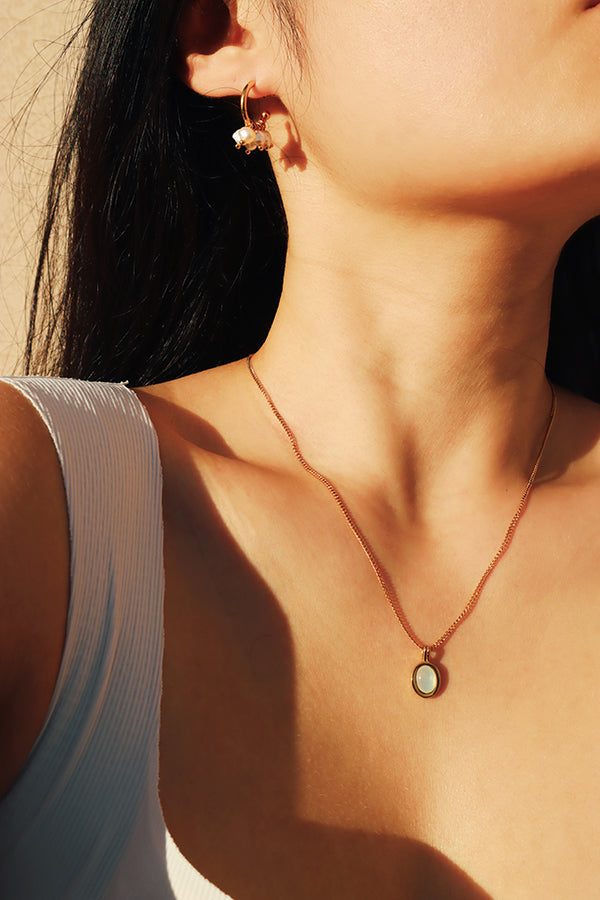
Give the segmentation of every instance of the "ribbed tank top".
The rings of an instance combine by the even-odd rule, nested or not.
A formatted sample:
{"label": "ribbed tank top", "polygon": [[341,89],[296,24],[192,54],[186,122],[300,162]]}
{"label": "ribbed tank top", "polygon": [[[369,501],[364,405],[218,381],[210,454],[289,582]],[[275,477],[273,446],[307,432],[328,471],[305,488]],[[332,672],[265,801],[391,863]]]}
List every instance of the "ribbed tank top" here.
{"label": "ribbed tank top", "polygon": [[71,585],[66,640],[56,686],[41,732],[13,786],[0,802],[0,898],[20,900],[227,900],[227,896],[202,877],[180,853],[166,830],[158,795],[158,746],[162,668],[164,580],[163,569],[162,477],[157,437],[144,406],[124,384],[102,384],[63,379],[30,377],[3,379],[21,391],[39,411],[55,443],[62,470],[68,506],[71,555]]}

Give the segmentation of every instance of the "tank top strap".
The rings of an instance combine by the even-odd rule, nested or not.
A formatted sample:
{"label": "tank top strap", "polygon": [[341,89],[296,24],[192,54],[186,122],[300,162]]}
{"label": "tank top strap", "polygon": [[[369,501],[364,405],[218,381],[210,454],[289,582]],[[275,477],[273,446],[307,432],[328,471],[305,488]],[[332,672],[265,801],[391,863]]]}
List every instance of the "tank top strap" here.
{"label": "tank top strap", "polygon": [[12,898],[101,897],[114,874],[149,788],[155,782],[162,668],[164,575],[163,570],[162,478],[157,438],[143,403],[123,384],[106,384],[45,377],[4,378],[30,400],[44,420],[55,443],[62,468],[68,506],[71,555],[71,588],[66,640],[55,691],[42,730],[17,781],[0,804],[0,883]]}

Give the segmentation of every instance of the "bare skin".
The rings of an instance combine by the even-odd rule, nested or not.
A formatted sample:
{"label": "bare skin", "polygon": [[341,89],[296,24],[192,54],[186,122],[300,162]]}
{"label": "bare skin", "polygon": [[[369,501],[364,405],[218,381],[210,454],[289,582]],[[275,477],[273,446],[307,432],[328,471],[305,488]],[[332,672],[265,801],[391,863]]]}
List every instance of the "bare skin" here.
{"label": "bare skin", "polygon": [[[167,824],[187,859],[234,897],[369,897],[470,896],[463,881],[422,851],[421,843],[439,850],[493,897],[572,896],[592,890],[599,874],[593,848],[600,829],[597,782],[597,643],[600,627],[598,596],[599,415],[596,407],[564,394],[542,478],[509,555],[494,575],[477,610],[450,641],[441,660],[448,680],[443,695],[428,703],[415,697],[408,682],[418,654],[402,633],[363,556],[327,493],[299,471],[282,436],[272,427],[241,366],[203,376],[207,396],[222,397],[228,381],[237,401],[238,427],[224,423],[231,410],[207,400],[196,412],[218,432],[230,450],[198,449],[187,414],[179,421],[175,411],[194,381],[144,394],[161,436],[166,474],[167,570],[168,592],[160,792]],[[424,528],[409,537],[412,566],[403,553],[404,531],[391,529],[389,509],[380,518],[365,506],[356,510],[389,569],[412,623],[425,639],[435,639],[462,606],[492,554],[516,502],[503,495],[497,513],[459,519],[440,538]],[[583,670],[585,687],[574,683],[573,672]],[[573,459],[573,427],[577,431],[578,458]]]}
{"label": "bare skin", "polygon": [[0,793],[4,794],[17,775],[41,728],[55,683],[61,658],[67,617],[69,582],[69,546],[67,516],[60,466],[48,431],[27,400],[7,385],[0,383],[0,404],[3,426],[0,447],[0,480],[2,484],[0,500],[0,568],[2,575],[0,594],[3,627],[0,631],[0,657],[2,661],[0,681]]}
{"label": "bare skin", "polygon": [[[166,824],[189,862],[236,900],[485,898],[570,900],[597,892],[600,821],[599,753],[600,411],[596,405],[560,390],[558,415],[534,492],[510,550],[492,576],[476,609],[443,649],[444,691],[431,702],[419,699],[409,685],[418,652],[403,633],[362,552],[326,491],[300,468],[242,362],[139,391],[159,436],[164,475],[166,594],[160,793]],[[352,104],[343,109],[327,144],[323,121],[338,111],[326,92],[309,108],[287,80],[265,19],[243,1],[221,47],[203,53],[201,34],[186,21],[188,82],[198,90],[257,79],[257,95],[280,97],[273,109],[274,163],[288,212],[290,249],[280,310],[255,365],[309,460],[336,483],[390,575],[408,619],[424,641],[433,642],[459,613],[503,537],[537,452],[551,404],[543,369],[553,271],[560,248],[575,227],[600,210],[600,159],[589,157],[600,130],[600,115],[580,82],[600,77],[598,62],[578,62],[599,37],[600,17],[559,0],[536,2],[521,64],[497,122],[476,137],[477,152],[465,167],[460,124],[448,139],[447,168],[427,173],[427,139],[378,165],[355,144],[342,161],[336,139]],[[51,533],[63,566],[50,587],[43,650],[54,663],[41,672],[38,653],[16,654],[6,636],[6,715],[15,745],[5,765],[4,786],[11,784],[42,721],[62,644],[67,599],[65,510],[53,449],[36,434],[35,414],[2,388],[0,404],[14,422],[24,455],[35,449],[44,486],[41,556]],[[26,561],[18,549],[34,527],[35,480],[4,525],[0,564],[10,561],[7,596],[14,596]],[[454,1],[439,40],[459,39],[468,14],[474,47],[472,8],[479,11],[482,36],[492,11],[504,41],[518,5]],[[326,84],[348,22],[341,19],[339,39],[322,27],[309,31],[316,84]],[[520,86],[543,123],[511,158]],[[357,3],[343,6],[370,21],[355,33],[373,35],[374,10],[411,14],[415,4]],[[494,65],[473,101],[495,110]],[[302,141],[293,166],[286,145],[291,107]],[[546,77],[558,62],[569,75],[561,84],[566,114]],[[34,615],[31,589],[14,628],[29,636]],[[319,15],[333,28],[340,4],[319,3]],[[14,472],[15,459],[7,445],[0,456],[0,476]],[[386,97],[372,100],[383,120],[391,111]],[[430,8],[406,26],[429,28]],[[472,171],[485,146],[488,165]],[[16,715],[32,695],[31,716]],[[363,107],[376,92],[366,83]],[[547,144],[560,125],[563,140]]]}

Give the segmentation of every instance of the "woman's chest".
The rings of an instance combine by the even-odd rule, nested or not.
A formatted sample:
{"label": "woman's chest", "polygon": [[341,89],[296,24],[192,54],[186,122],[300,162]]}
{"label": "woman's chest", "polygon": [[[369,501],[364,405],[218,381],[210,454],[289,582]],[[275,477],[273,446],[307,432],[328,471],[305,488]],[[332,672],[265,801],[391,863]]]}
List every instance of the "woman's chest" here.
{"label": "woman's chest", "polygon": [[[166,639],[161,736],[161,799],[168,827],[191,864],[234,898],[377,898],[485,897],[582,896],[595,890],[600,872],[595,850],[600,840],[600,804],[598,707],[600,614],[595,598],[593,564],[560,579],[539,567],[528,573],[518,558],[446,646],[442,659],[443,691],[431,701],[418,698],[409,678],[420,657],[370,579],[373,573],[344,559],[313,559],[300,538],[294,555],[271,566],[244,552],[226,528],[211,535],[201,550],[198,541],[167,533]],[[264,560],[278,556],[276,534]],[[284,556],[285,535],[278,543]]]}
{"label": "woman's chest", "polygon": [[[600,843],[599,717],[600,683],[600,567],[597,541],[581,542],[580,533],[600,534],[594,505],[532,503],[506,556],[496,568],[471,616],[460,625],[437,659],[443,688],[434,699],[420,699],[411,687],[411,673],[421,657],[386,600],[371,566],[329,498],[285,478],[283,482],[221,459],[184,470],[179,465],[165,471],[165,647],[160,750],[161,800],[168,829],[191,864],[236,900],[365,900],[413,900],[459,897],[464,900],[584,896],[596,892],[600,871],[595,849]],[[388,541],[385,560],[402,606],[416,629],[437,637],[459,613],[487,561],[470,522],[437,566],[404,553],[401,539]],[[378,533],[366,524],[378,550],[385,545],[386,522]]]}

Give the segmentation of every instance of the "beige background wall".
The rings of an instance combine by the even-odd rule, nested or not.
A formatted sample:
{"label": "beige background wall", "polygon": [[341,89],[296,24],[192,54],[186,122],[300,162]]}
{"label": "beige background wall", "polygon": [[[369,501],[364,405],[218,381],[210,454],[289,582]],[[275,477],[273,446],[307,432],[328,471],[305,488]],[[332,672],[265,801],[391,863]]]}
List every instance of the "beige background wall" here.
{"label": "beige background wall", "polygon": [[58,66],[59,53],[84,6],[69,0],[46,2],[42,0],[0,0],[0,373],[18,371],[23,342],[26,300],[31,284],[36,248],[40,205],[52,158],[63,107],[66,85],[74,65],[73,57]]}

